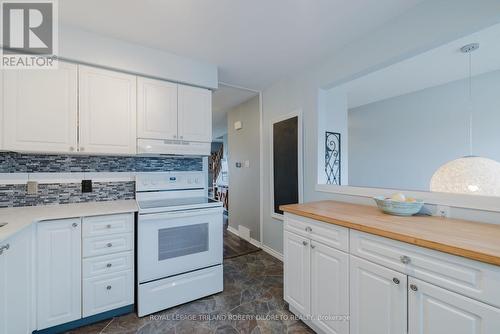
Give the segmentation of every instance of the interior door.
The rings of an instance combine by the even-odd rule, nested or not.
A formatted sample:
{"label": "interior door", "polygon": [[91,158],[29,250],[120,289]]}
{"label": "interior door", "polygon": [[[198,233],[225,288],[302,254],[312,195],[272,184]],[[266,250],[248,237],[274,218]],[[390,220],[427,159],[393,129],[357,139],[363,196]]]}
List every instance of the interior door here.
{"label": "interior door", "polygon": [[400,273],[354,256],[350,255],[350,334],[407,334],[407,276]]}
{"label": "interior door", "polygon": [[136,77],[128,74],[79,65],[79,95],[80,117],[79,132],[80,138],[79,151],[87,153],[130,154],[135,154],[136,150]]}
{"label": "interior door", "polygon": [[2,131],[4,149],[15,151],[64,152],[71,152],[76,150],[77,142],[77,65],[59,62],[58,69],[48,70],[4,70],[3,94],[2,105],[4,117]]}
{"label": "interior door", "polygon": [[286,231],[284,233],[284,299],[294,308],[303,315],[310,315],[310,268],[311,264],[310,259],[310,252],[309,239],[303,237]]}
{"label": "interior door", "polygon": [[208,142],[212,142],[212,105],[211,107],[212,93],[210,90],[206,89],[182,85],[178,85],[178,125],[179,139],[189,141]]}
{"label": "interior door", "polygon": [[158,80],[144,78],[138,77],[138,137],[145,139],[177,139],[177,84]]}
{"label": "interior door", "polygon": [[409,334],[440,334],[444,333],[463,334],[496,334],[500,333],[500,309],[491,306],[422,281],[409,276],[409,288],[408,292],[409,298]]}
{"label": "interior door", "polygon": [[349,310],[349,255],[343,252],[311,240],[311,311],[314,316],[313,322],[327,333],[336,334],[349,334],[349,324],[348,320]]}

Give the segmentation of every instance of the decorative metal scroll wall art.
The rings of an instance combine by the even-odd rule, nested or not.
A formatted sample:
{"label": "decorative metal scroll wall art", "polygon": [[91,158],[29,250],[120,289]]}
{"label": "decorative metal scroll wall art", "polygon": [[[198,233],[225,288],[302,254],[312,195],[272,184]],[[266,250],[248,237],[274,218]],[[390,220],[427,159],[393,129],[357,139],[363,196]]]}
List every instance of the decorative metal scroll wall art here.
{"label": "decorative metal scroll wall art", "polygon": [[341,185],[341,133],[327,132],[325,134],[325,164],[326,184]]}

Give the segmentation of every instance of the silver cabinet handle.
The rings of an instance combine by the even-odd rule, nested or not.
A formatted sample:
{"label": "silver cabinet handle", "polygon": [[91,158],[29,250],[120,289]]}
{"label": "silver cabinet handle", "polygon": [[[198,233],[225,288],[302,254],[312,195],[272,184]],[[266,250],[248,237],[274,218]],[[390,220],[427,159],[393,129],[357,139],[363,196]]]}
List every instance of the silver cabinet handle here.
{"label": "silver cabinet handle", "polygon": [[397,278],[393,278],[393,282],[397,285],[401,284],[400,283],[400,280]]}
{"label": "silver cabinet handle", "polygon": [[112,247],[112,243],[107,243],[107,247]]}
{"label": "silver cabinet handle", "polygon": [[312,228],[311,227],[307,227],[305,228],[306,232],[312,232]]}
{"label": "silver cabinet handle", "polygon": [[111,224],[107,224],[106,227],[107,228],[109,229],[113,226]]}
{"label": "silver cabinet handle", "polygon": [[183,139],[183,136],[180,136],[180,139]]}
{"label": "silver cabinet handle", "polygon": [[400,260],[403,264],[409,264],[411,262],[411,258],[407,256],[402,256],[401,255]]}
{"label": "silver cabinet handle", "polygon": [[2,255],[4,251],[9,250],[10,246],[10,244],[5,244],[7,245],[0,246],[0,255]]}
{"label": "silver cabinet handle", "polygon": [[109,262],[106,266],[107,268],[111,268],[112,266],[111,262],[110,264]]}
{"label": "silver cabinet handle", "polygon": [[415,284],[411,284],[410,287],[411,290],[414,291],[418,291],[418,288]]}
{"label": "silver cabinet handle", "polygon": [[111,290],[112,288],[113,287],[109,285],[105,288],[108,290]]}
{"label": "silver cabinet handle", "polygon": [[316,246],[312,244],[311,243],[311,247],[313,250]]}
{"label": "silver cabinet handle", "polygon": [[178,137],[175,135],[173,135],[173,138],[176,139]]}
{"label": "silver cabinet handle", "polygon": [[84,147],[80,147],[79,151],[80,150],[82,152],[85,150]]}
{"label": "silver cabinet handle", "polygon": [[79,226],[78,225],[77,223],[73,223],[72,226],[73,227],[75,228]]}
{"label": "silver cabinet handle", "polygon": [[309,245],[308,244],[308,242],[304,241],[301,243],[305,246]]}

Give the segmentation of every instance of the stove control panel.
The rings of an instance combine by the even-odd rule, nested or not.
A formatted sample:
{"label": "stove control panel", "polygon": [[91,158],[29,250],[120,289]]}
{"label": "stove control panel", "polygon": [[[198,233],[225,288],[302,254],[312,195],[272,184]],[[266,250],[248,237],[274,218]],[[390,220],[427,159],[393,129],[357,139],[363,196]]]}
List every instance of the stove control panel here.
{"label": "stove control panel", "polygon": [[157,191],[168,190],[191,189],[200,189],[205,188],[204,172],[152,172],[148,173],[140,173],[136,174],[136,191]]}

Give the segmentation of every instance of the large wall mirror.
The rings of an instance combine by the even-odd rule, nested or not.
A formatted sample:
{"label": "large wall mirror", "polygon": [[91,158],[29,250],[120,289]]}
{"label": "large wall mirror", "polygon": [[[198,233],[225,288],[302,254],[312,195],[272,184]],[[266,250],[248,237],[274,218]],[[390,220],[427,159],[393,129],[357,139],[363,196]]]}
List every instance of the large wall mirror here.
{"label": "large wall mirror", "polygon": [[[418,191],[489,196],[500,196],[500,23],[402,61],[328,90],[322,92],[325,113],[319,117],[319,145],[325,145],[325,136],[333,132],[342,136],[341,165],[336,167],[342,171],[342,184],[355,187],[399,189]],[[318,153],[318,184],[328,184],[328,143]]]}

